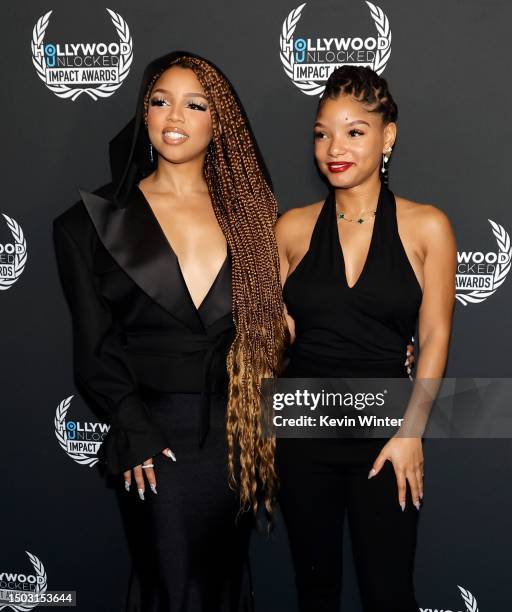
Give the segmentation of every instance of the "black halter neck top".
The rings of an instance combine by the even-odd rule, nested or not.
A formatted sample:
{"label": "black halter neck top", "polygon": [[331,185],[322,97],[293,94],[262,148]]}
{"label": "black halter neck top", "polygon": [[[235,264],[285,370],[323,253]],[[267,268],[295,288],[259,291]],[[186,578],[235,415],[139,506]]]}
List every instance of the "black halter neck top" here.
{"label": "black halter neck top", "polygon": [[314,228],[308,251],[295,269],[286,280],[283,292],[288,311],[295,321],[296,339],[289,352],[290,361],[283,375],[290,377],[406,377],[405,356],[407,346],[415,332],[422,291],[404,249],[398,231],[396,216],[396,204],[394,195],[385,185],[381,185],[368,254],[362,271],[354,286],[349,287],[346,278],[344,260],[337,227],[336,206],[334,191],[330,192],[322,208]]}

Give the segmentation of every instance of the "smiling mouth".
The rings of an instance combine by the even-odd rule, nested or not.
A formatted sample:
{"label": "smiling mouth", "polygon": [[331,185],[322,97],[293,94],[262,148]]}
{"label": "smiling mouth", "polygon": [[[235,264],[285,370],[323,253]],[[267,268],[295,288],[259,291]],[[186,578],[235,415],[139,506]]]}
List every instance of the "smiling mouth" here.
{"label": "smiling mouth", "polygon": [[173,144],[177,143],[181,143],[188,139],[189,137],[187,134],[179,130],[173,129],[163,130],[163,135],[164,141]]}
{"label": "smiling mouth", "polygon": [[330,172],[337,173],[346,171],[349,168],[353,165],[353,162],[332,162],[327,164],[328,168],[329,168]]}

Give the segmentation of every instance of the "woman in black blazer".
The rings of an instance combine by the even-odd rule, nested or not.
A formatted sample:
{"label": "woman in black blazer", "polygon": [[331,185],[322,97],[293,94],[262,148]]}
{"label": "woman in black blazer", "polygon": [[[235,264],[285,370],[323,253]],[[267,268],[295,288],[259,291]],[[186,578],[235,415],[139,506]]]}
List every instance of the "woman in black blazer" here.
{"label": "woman in black blazer", "polygon": [[[252,609],[252,595],[247,571],[248,513],[235,520],[241,508],[257,507],[259,484],[269,507],[275,483],[272,440],[263,439],[259,426],[258,391],[262,376],[275,374],[286,334],[273,229],[278,211],[268,178],[242,107],[231,85],[215,66],[194,54],[175,52],[153,61],[144,72],[135,116],[110,144],[112,182],[92,193],[80,190],[81,200],[54,220],[54,239],[62,286],[72,314],[75,382],[84,397],[111,425],[99,454],[109,473],[126,482],[130,533],[138,537],[127,610],[150,612],[244,611]],[[190,181],[190,208],[169,188],[174,185],[187,190]]]}

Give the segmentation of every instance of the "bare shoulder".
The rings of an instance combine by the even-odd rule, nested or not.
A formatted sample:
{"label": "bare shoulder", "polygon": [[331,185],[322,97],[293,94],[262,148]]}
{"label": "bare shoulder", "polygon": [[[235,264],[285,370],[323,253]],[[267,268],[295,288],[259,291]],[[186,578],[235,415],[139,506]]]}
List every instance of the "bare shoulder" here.
{"label": "bare shoulder", "polygon": [[322,201],[311,204],[290,209],[282,214],[279,218],[276,224],[275,230],[278,241],[285,243],[290,241],[294,241],[298,238],[311,232],[320,212],[323,202]]}
{"label": "bare shoulder", "polygon": [[414,226],[416,230],[428,239],[429,236],[433,238],[447,238],[453,236],[453,230],[449,218],[441,209],[434,205],[429,203],[422,203],[398,196],[396,196],[397,214],[401,222],[408,225]]}

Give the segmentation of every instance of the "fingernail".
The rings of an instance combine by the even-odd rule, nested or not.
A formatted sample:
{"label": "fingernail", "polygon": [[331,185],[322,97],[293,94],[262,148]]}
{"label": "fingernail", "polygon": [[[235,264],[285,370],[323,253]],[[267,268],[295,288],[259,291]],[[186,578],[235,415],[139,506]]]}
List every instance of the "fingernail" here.
{"label": "fingernail", "polygon": [[155,494],[157,494],[156,485],[154,484],[150,484],[151,491]]}
{"label": "fingernail", "polygon": [[410,374],[411,372],[411,368],[409,367],[407,367],[407,373]]}
{"label": "fingernail", "polygon": [[405,366],[409,365],[408,364],[408,359],[406,359],[406,361],[404,363]]}
{"label": "fingernail", "polygon": [[423,500],[423,491],[420,491],[419,494],[420,499]]}
{"label": "fingernail", "polygon": [[176,457],[174,453],[169,449],[167,451],[168,456],[175,462],[176,462]]}
{"label": "fingernail", "polygon": [[376,471],[373,467],[368,474],[368,479],[370,479],[374,476],[375,476],[377,472]]}
{"label": "fingernail", "polygon": [[420,509],[420,505],[419,501],[415,501],[417,502],[414,502],[414,504],[417,510],[419,511]]}
{"label": "fingernail", "polygon": [[124,482],[125,488],[125,489],[128,493],[130,489],[130,483],[131,485],[130,481],[125,480]]}
{"label": "fingernail", "polygon": [[400,504],[402,511],[405,511],[405,502],[400,502]]}
{"label": "fingernail", "polygon": [[406,354],[407,357],[411,356],[411,352],[409,351],[407,351]]}
{"label": "fingernail", "polygon": [[138,489],[139,498],[143,501],[144,501],[144,490],[142,489]]}

